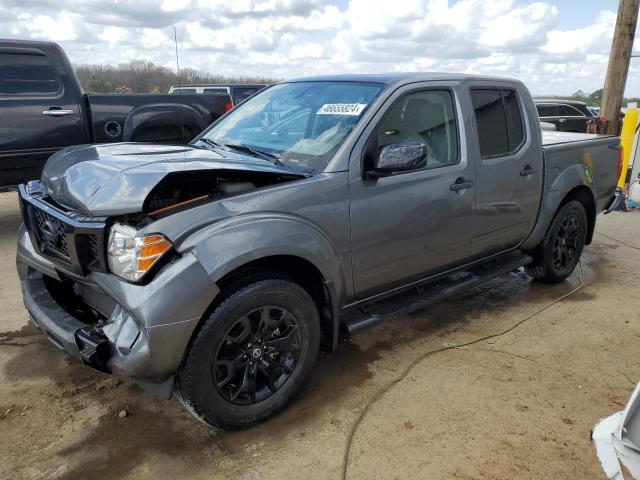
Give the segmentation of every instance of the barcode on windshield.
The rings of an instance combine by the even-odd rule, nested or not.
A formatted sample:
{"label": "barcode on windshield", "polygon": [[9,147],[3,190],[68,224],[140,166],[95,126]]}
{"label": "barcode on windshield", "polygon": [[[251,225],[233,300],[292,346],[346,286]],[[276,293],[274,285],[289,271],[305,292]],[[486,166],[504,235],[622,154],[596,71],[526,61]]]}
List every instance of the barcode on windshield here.
{"label": "barcode on windshield", "polygon": [[354,103],[350,104],[344,103],[337,104],[325,104],[318,110],[317,115],[347,115],[358,116],[364,109],[367,105],[366,104]]}

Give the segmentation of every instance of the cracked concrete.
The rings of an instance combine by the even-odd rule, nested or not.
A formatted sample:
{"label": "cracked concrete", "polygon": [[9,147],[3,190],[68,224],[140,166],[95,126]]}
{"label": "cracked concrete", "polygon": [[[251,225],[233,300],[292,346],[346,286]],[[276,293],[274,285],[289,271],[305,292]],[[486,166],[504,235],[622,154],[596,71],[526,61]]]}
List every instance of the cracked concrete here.
{"label": "cracked concrete", "polygon": [[[305,388],[283,414],[248,431],[224,432],[196,423],[175,400],[157,400],[126,381],[91,371],[75,362],[49,344],[34,327],[28,326],[14,269],[15,237],[20,220],[15,194],[0,194],[0,451],[0,478],[57,479],[247,478],[263,479],[298,478],[340,479],[345,443],[353,424],[372,395],[397,377],[413,360],[428,351],[455,346],[423,360],[373,404],[354,435],[347,478],[532,479],[601,478],[602,473],[589,439],[589,432],[598,419],[622,408],[640,374],[640,360],[637,355],[640,338],[640,301],[634,295],[640,267],[640,226],[637,213],[600,215],[594,244],[583,255],[585,288],[500,337],[464,348],[459,345],[505,330],[576,287],[576,278],[555,286],[533,284],[525,274],[514,273],[464,295],[359,334],[332,354],[321,358]],[[122,409],[128,416],[117,418]]]}

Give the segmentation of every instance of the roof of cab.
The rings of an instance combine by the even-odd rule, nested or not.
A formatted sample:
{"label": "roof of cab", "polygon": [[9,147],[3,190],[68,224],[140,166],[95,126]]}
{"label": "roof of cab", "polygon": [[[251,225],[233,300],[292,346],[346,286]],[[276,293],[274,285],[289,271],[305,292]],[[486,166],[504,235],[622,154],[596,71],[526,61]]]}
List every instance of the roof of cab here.
{"label": "roof of cab", "polygon": [[463,80],[504,81],[520,82],[517,80],[507,78],[450,73],[428,72],[406,72],[402,73],[355,74],[328,75],[322,76],[306,77],[287,80],[288,82],[327,81],[362,82],[369,82],[390,85],[398,83],[407,83],[419,81],[458,80]]}

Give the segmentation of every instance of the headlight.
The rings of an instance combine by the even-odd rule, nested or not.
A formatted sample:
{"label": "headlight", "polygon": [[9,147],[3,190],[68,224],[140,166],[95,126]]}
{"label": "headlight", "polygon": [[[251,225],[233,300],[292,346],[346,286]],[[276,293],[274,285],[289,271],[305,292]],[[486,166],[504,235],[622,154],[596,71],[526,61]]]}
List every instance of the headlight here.
{"label": "headlight", "polygon": [[136,229],[124,225],[114,224],[110,232],[108,246],[108,264],[111,272],[131,281],[139,281],[149,269],[161,258],[163,254],[171,248],[171,243],[159,234],[152,234],[138,237]]}

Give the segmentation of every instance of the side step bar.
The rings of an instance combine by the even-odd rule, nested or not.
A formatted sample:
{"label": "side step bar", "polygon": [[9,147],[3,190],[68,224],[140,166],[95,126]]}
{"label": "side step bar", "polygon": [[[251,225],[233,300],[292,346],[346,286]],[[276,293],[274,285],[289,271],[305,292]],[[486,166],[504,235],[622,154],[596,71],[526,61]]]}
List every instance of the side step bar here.
{"label": "side step bar", "polygon": [[426,284],[375,303],[367,304],[359,308],[360,314],[344,323],[349,334],[390,319],[413,312],[437,301],[442,300],[487,282],[492,279],[509,273],[532,262],[532,257],[515,251],[514,254],[508,254],[467,270],[453,273],[441,280]]}

